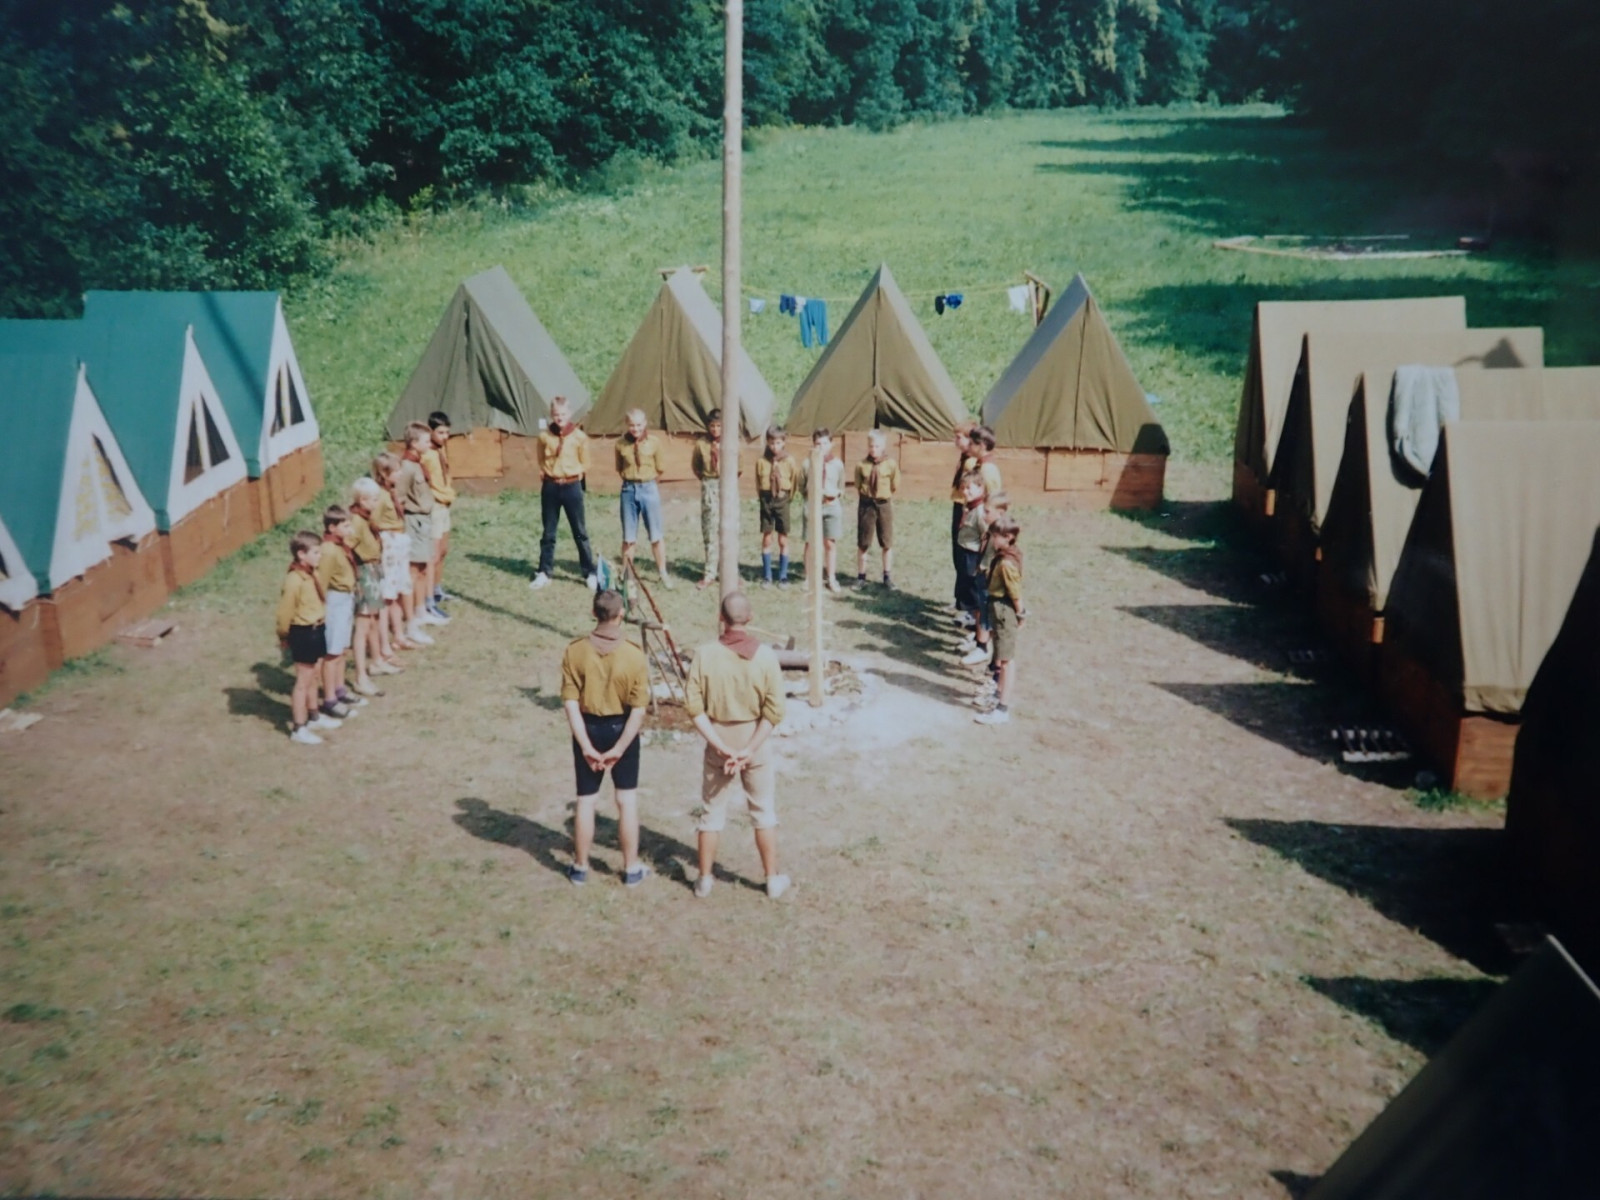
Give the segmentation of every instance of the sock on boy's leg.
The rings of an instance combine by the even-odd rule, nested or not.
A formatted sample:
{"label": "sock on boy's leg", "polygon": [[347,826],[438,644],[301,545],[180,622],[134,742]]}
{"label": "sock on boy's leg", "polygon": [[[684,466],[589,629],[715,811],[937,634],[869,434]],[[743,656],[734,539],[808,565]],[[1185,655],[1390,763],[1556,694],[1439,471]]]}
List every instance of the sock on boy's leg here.
{"label": "sock on boy's leg", "polygon": [[770,552],[763,551],[762,556],[762,560],[763,578],[770,582],[772,578],[772,556]]}
{"label": "sock on boy's leg", "polygon": [[789,558],[787,554],[782,554],[779,559],[779,575],[780,579],[787,580],[789,571]]}

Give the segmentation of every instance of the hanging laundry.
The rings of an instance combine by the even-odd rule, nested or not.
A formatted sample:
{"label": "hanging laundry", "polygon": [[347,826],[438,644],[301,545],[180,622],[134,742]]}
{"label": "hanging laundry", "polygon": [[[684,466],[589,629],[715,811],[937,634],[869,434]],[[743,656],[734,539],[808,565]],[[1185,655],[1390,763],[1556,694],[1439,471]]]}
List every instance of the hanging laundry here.
{"label": "hanging laundry", "polygon": [[823,299],[804,299],[799,312],[802,347],[811,348],[814,339],[818,346],[825,346],[828,341],[828,331],[826,303]]}
{"label": "hanging laundry", "polygon": [[763,312],[766,306],[766,300],[762,298],[749,298],[749,311],[754,314]]}
{"label": "hanging laundry", "polygon": [[945,304],[947,308],[952,310],[957,309],[962,305],[964,297],[963,293],[948,293],[945,297]]}
{"label": "hanging laundry", "polygon": [[783,315],[794,315],[797,313],[796,296],[789,294],[781,294],[779,300],[779,313]]}
{"label": "hanging laundry", "polygon": [[934,307],[936,314],[943,315],[946,304],[946,297],[943,293],[935,296],[934,301]]}
{"label": "hanging laundry", "polygon": [[1011,311],[1025,314],[1029,312],[1031,307],[1030,285],[1025,284],[1013,286],[1007,289],[1008,304]]}

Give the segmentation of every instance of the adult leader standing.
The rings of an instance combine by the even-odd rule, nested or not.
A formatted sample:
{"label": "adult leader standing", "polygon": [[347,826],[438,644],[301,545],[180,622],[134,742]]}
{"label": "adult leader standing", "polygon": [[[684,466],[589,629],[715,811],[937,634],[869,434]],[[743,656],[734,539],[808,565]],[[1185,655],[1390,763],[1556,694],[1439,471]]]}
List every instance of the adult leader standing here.
{"label": "adult leader standing", "polygon": [[554,562],[554,551],[561,513],[565,513],[578,552],[581,570],[591,591],[598,587],[597,566],[586,528],[584,482],[589,465],[587,434],[571,422],[569,401],[557,395],[551,401],[548,421],[536,440],[537,462],[542,475],[541,500],[542,534],[538,567],[529,587],[537,590],[549,584]]}

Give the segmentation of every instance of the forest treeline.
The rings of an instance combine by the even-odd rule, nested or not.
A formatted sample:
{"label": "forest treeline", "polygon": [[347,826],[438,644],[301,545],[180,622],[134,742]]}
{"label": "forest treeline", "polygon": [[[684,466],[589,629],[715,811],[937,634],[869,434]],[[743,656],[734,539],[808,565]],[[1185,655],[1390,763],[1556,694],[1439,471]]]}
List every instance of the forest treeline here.
{"label": "forest treeline", "polygon": [[[0,313],[70,313],[85,287],[272,287],[313,266],[325,236],[405,209],[530,184],[569,185],[632,156],[668,162],[703,152],[720,134],[722,5],[705,0],[0,0]],[[746,0],[746,112],[752,126],[856,124],[879,130],[903,121],[1017,108],[1275,100],[1347,134],[1415,143],[1467,158],[1517,138],[1592,158],[1595,134],[1577,90],[1598,48],[1593,0],[1522,0],[1512,32],[1497,0],[1054,0]],[[1549,54],[1558,71],[1493,63],[1506,49]]]}

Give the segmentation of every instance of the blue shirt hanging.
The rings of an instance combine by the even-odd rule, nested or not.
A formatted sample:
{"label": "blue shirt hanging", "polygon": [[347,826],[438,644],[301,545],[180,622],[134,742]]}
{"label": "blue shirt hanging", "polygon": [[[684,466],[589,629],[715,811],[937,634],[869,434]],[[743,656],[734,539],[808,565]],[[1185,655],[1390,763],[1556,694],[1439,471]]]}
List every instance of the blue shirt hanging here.
{"label": "blue shirt hanging", "polygon": [[782,315],[796,315],[796,309],[795,296],[792,294],[780,294],[779,303],[779,313]]}

